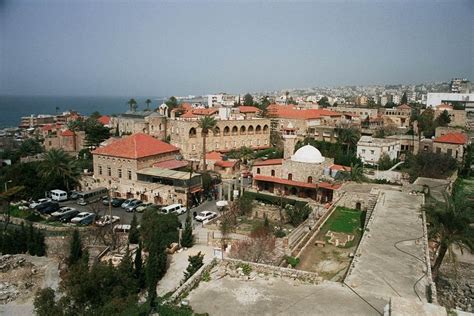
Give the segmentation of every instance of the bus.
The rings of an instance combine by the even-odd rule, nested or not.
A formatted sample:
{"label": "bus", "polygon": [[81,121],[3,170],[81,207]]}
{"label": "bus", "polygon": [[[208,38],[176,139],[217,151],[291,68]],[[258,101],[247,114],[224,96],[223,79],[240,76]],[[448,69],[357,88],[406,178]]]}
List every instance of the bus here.
{"label": "bus", "polygon": [[98,201],[104,196],[108,194],[108,192],[107,188],[101,187],[88,191],[78,193],[78,195],[77,204],[82,205],[86,205],[90,203]]}
{"label": "bus", "polygon": [[51,190],[50,192],[51,198],[52,200],[59,201],[64,201],[68,199],[67,192],[60,190]]}

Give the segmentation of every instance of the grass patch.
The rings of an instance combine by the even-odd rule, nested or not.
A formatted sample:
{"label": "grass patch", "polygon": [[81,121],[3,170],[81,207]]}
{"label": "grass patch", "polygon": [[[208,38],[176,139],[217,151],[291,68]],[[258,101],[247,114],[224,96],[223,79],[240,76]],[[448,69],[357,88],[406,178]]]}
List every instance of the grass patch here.
{"label": "grass patch", "polygon": [[356,230],[363,226],[365,217],[365,213],[357,210],[343,207],[337,207],[335,211],[327,221],[324,226],[325,231],[330,230],[335,232],[348,233],[348,234],[355,233]]}
{"label": "grass patch", "polygon": [[40,215],[30,210],[21,210],[17,207],[11,207],[10,210],[10,216],[19,218],[27,220],[33,222],[40,222],[44,220]]}

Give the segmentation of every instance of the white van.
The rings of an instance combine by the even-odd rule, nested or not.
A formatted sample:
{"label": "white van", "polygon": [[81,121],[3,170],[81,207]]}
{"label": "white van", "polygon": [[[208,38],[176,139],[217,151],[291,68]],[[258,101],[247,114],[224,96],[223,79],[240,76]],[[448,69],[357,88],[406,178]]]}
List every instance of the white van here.
{"label": "white van", "polygon": [[164,214],[168,214],[175,213],[179,215],[180,215],[186,212],[188,210],[181,204],[174,204],[161,208],[161,210]]}
{"label": "white van", "polygon": [[60,190],[52,190],[50,191],[51,197],[51,199],[55,201],[63,201],[67,200],[67,192]]}

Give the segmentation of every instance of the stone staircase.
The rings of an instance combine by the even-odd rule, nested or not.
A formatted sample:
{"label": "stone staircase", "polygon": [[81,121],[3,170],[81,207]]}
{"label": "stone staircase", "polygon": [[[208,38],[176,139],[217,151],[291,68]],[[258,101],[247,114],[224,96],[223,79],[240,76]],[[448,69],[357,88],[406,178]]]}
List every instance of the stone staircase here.
{"label": "stone staircase", "polygon": [[373,211],[376,205],[377,201],[380,191],[377,189],[372,189],[369,195],[368,204],[365,220],[364,227],[366,227],[370,218],[371,218]]}

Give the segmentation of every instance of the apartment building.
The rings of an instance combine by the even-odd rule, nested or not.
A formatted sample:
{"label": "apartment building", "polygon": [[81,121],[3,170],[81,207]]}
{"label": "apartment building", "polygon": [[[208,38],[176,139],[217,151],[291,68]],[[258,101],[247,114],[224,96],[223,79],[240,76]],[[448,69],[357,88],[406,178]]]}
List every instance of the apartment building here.
{"label": "apartment building", "polygon": [[398,139],[394,139],[374,138],[370,136],[362,136],[357,144],[357,156],[361,159],[364,164],[376,165],[380,159],[385,154],[389,156],[391,160],[398,158],[400,151],[400,142]]}

